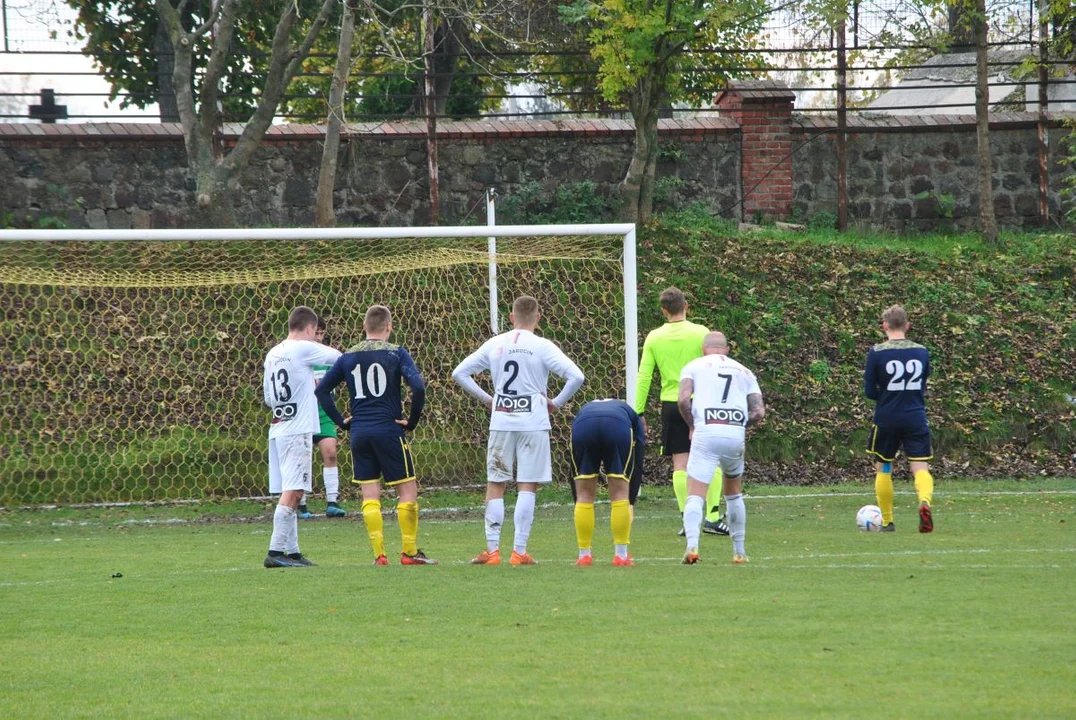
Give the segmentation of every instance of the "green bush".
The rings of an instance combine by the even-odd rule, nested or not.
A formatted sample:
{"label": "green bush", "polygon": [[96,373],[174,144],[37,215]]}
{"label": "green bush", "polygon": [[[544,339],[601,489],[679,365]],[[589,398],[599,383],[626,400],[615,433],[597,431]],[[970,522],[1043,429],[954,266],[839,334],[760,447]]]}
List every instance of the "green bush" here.
{"label": "green bush", "polygon": [[[879,316],[892,303],[905,304],[913,322],[912,339],[929,347],[934,365],[928,405],[939,461],[954,465],[962,474],[1072,473],[1071,448],[1076,441],[1076,407],[1065,398],[1076,393],[1076,246],[1068,235],[1009,236],[1004,253],[958,238],[886,240],[875,244],[834,235],[776,237],[758,234],[742,237],[681,225],[681,216],[664,216],[640,233],[640,336],[662,323],[656,297],[671,283],[688,292],[692,319],[728,333],[735,356],[757,372],[769,409],[766,420],[753,434],[750,453],[757,462],[779,464],[773,471],[758,470],[763,476],[824,479],[843,468],[869,473],[863,449],[873,405],[862,396],[862,366],[869,346],[880,341]],[[791,473],[778,469],[791,462]]]}

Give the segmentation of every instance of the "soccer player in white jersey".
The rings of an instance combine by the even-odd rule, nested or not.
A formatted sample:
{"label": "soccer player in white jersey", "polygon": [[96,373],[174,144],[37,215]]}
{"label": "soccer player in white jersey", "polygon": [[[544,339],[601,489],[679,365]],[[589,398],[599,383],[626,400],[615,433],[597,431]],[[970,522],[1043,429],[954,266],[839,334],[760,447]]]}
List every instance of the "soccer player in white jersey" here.
{"label": "soccer player in white jersey", "polygon": [[299,548],[297,526],[297,509],[304,492],[311,492],[312,458],[312,438],[320,428],[313,367],[319,365],[333,365],[342,353],[315,341],[318,318],[312,309],[301,305],[290,312],[288,323],[289,336],[269,351],[264,362],[263,387],[264,402],[273,411],[269,433],[269,459],[270,493],[281,495],[275,512],[268,554],[263,563],[266,568],[307,566],[315,564],[302,555]]}
{"label": "soccer player in white jersey", "polygon": [[761,420],[766,413],[756,376],[748,368],[727,356],[729,350],[726,337],[721,332],[711,332],[703,339],[703,356],[688,363],[681,372],[678,400],[679,411],[692,430],[692,442],[687,464],[688,493],[683,520],[687,543],[683,564],[694,564],[699,561],[698,544],[705,496],[716,469],[723,470],[722,490],[727,504],[727,520],[733,545],[733,564],[747,563],[744,546],[746,514],[742,493],[746,427]]}
{"label": "soccer player in white jersey", "polygon": [[[456,382],[491,409],[490,431],[487,449],[487,488],[485,522],[487,549],[472,560],[473,564],[500,565],[500,532],[503,524],[505,485],[512,480],[514,465],[518,491],[514,516],[515,533],[510,565],[535,565],[535,561],[526,551],[534,514],[536,492],[539,486],[552,482],[550,442],[550,415],[569,401],[585,380],[583,373],[554,343],[533,333],[540,319],[538,303],[533,297],[521,296],[514,301],[510,318],[514,329],[490,339],[456,367],[452,374]],[[565,379],[564,389],[554,398],[548,399],[548,378],[550,371]],[[486,370],[491,373],[494,395],[488,395],[471,376]]]}

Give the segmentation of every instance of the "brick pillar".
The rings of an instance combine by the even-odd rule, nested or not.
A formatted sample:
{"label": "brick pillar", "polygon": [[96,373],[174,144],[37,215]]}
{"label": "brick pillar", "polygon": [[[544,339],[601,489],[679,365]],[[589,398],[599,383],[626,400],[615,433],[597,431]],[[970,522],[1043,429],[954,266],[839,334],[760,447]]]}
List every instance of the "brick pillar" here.
{"label": "brick pillar", "polygon": [[790,214],[792,201],[791,118],[795,96],[784,83],[773,81],[732,82],[716,96],[714,101],[722,116],[734,119],[741,127],[741,186],[742,220],[750,221],[760,214],[768,219],[784,219]]}

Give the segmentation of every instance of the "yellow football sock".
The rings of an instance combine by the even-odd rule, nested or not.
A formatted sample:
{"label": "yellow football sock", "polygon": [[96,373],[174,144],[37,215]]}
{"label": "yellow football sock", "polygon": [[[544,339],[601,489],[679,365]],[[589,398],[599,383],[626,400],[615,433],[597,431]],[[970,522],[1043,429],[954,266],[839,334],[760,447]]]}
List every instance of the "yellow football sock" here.
{"label": "yellow football sock", "polygon": [[575,525],[579,550],[587,550],[591,549],[595,525],[595,515],[593,503],[576,503],[574,513]]}
{"label": "yellow football sock", "polygon": [[705,520],[709,522],[715,522],[720,519],[719,506],[722,495],[722,489],[723,475],[722,471],[719,467],[714,474],[706,496],[706,511]]}
{"label": "yellow football sock", "polygon": [[364,521],[374,554],[375,558],[385,555],[383,528],[383,520],[381,512],[381,504],[379,500],[364,500],[362,504],[362,512]]}
{"label": "yellow football sock", "polygon": [[414,555],[418,552],[417,543],[418,515],[418,502],[400,502],[397,507],[397,516],[401,532],[403,552],[408,555]]}
{"label": "yellow football sock", "polygon": [[619,500],[611,502],[611,527],[614,543],[618,545],[626,545],[630,543],[630,536],[632,521],[632,511],[628,500]]}
{"label": "yellow football sock", "polygon": [[914,474],[914,484],[920,504],[925,502],[929,505],[931,504],[933,488],[933,478],[931,474],[928,470],[920,470]]}
{"label": "yellow football sock", "polygon": [[893,521],[893,513],[894,491],[892,479],[892,474],[887,472],[877,472],[875,479],[875,488],[878,505],[882,513],[882,520],[883,524],[888,524]]}
{"label": "yellow football sock", "polygon": [[687,498],[687,483],[688,477],[686,471],[674,471],[672,477],[672,482],[680,513],[684,512],[685,505]]}

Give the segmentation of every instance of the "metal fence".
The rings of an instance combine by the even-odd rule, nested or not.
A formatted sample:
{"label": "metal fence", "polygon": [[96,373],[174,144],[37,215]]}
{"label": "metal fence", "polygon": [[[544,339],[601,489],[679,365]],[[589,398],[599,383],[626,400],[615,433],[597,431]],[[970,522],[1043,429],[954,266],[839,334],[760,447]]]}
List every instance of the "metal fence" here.
{"label": "metal fence", "polygon": [[[726,76],[783,81],[796,92],[796,110],[804,113],[873,112],[889,114],[974,113],[975,55],[970,47],[959,52],[916,39],[945,21],[910,0],[855,0],[843,29],[829,29],[805,16],[804,3],[788,2],[773,8],[755,47],[716,48],[693,55],[696,62],[689,75],[699,79]],[[0,121],[158,121],[165,118],[148,93],[114,92],[74,36],[75,13],[63,0],[0,0],[3,46],[0,56]],[[542,52],[477,52],[469,70],[454,73],[454,81],[471,81],[477,88],[470,92],[476,108],[465,117],[517,118],[626,115],[626,109],[613,103],[596,102],[599,92],[583,80],[597,72],[586,64],[587,50],[566,48]],[[1050,29],[1040,27],[1036,0],[992,0],[988,5],[991,19],[989,64],[991,108],[1007,110],[1038,110],[1043,98],[1051,110],[1076,110],[1076,60],[1043,57],[1040,41],[1049,38]],[[424,116],[422,102],[403,112],[374,111],[362,102],[373,98],[371,87],[381,80],[377,98],[406,104],[410,91],[385,91],[385,80],[423,77],[420,70],[387,73],[354,70],[349,77],[349,120],[359,122]],[[316,53],[283,100],[282,120],[324,122],[324,92],[334,57],[329,53]],[[679,103],[665,110],[667,116],[706,115],[717,111],[703,96],[697,103]],[[573,70],[549,69],[552,58],[579,60]],[[224,100],[251,101],[257,94],[232,92]],[[242,122],[248,115],[239,108],[224,119]],[[448,118],[465,116],[448,109],[438,115]],[[147,107],[120,107],[126,101]]]}

